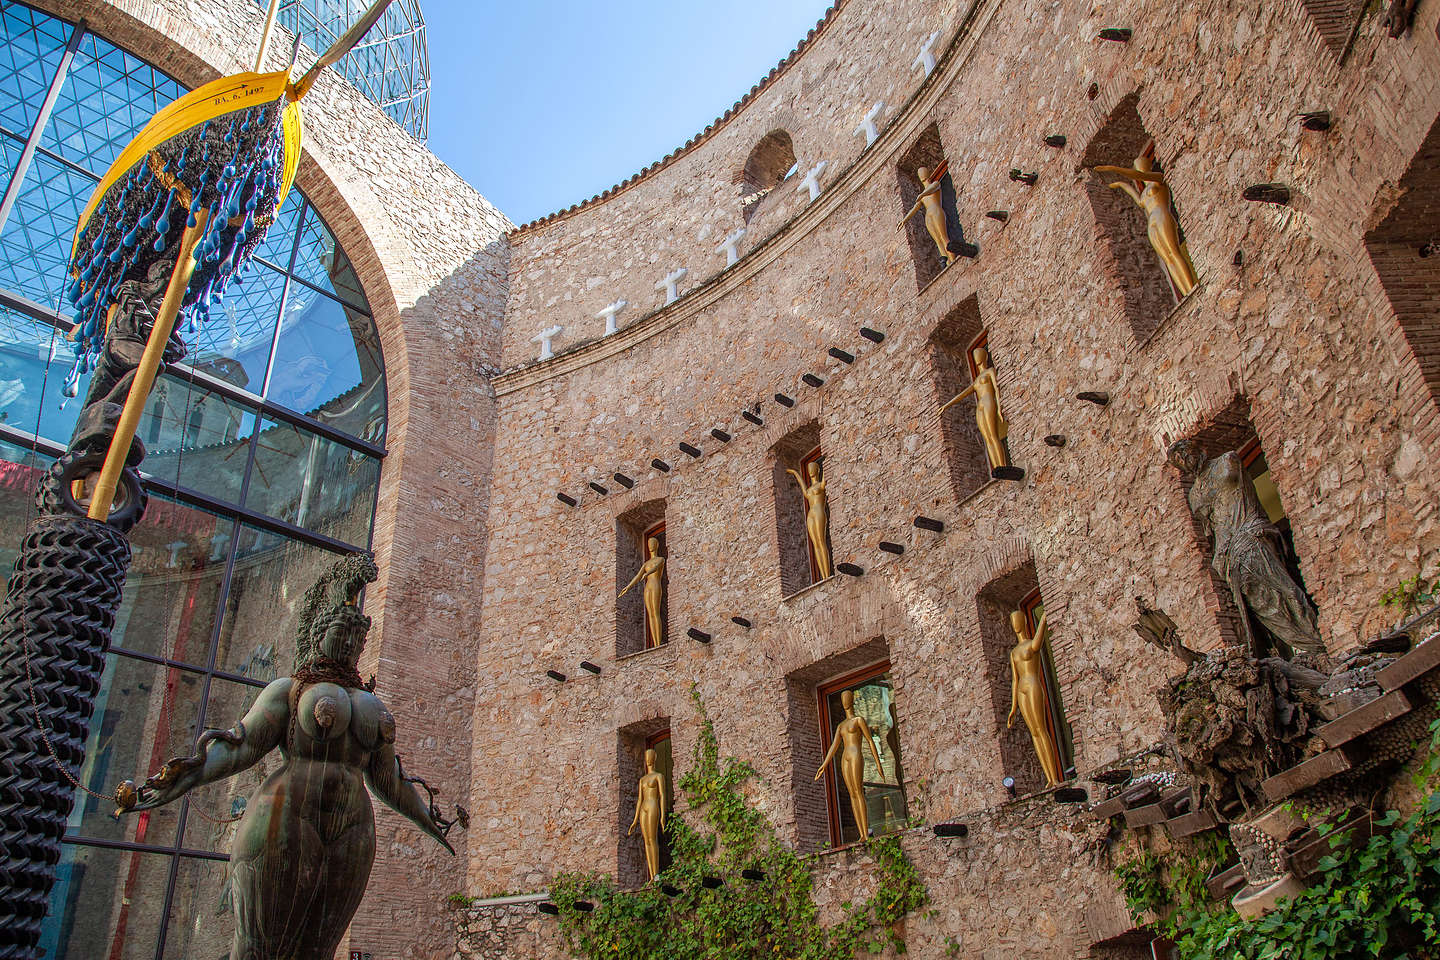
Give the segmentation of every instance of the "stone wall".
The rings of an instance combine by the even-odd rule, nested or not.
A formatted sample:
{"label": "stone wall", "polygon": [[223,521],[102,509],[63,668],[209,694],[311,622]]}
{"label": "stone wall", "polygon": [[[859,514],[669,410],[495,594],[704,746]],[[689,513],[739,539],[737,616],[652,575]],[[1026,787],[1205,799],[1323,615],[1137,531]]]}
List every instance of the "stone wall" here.
{"label": "stone wall", "polygon": [[[682,773],[695,735],[692,685],[715,720],[722,751],[753,761],[765,780],[753,801],[804,849],[824,840],[803,769],[815,749],[816,702],[796,687],[880,644],[890,659],[908,795],[927,819],[991,817],[1007,773],[1032,782],[1023,730],[1005,731],[1009,681],[999,629],[985,626],[982,600],[1030,569],[1048,610],[1057,677],[1081,774],[1154,744],[1160,727],[1152,691],[1175,666],[1131,631],[1136,595],[1173,616],[1189,645],[1208,649],[1236,635],[1235,611],[1217,583],[1164,447],[1184,435],[1236,443],[1258,434],[1292,526],[1302,570],[1330,648],[1341,652],[1381,627],[1377,596],[1435,551],[1437,410],[1423,371],[1436,359],[1423,337],[1407,340],[1365,241],[1415,183],[1405,175],[1440,111],[1435,7],[1422,5],[1414,32],[1397,42],[1370,16],[1342,63],[1302,3],[1168,2],[1102,12],[1075,1],[984,0],[969,8],[847,0],[797,57],[738,111],[678,156],[602,199],[513,234],[494,465],[494,514],[486,560],[475,711],[473,816],[498,843],[471,844],[467,894],[540,889],[561,869],[614,870],[630,860],[615,824],[631,799],[613,748],[620,729],[668,717]],[[1043,837],[1044,856],[999,846],[963,869],[911,839],[949,937],[1012,957],[1084,956],[1090,945],[1076,918],[1084,903],[1113,897],[1100,872],[1076,866],[1075,839],[1039,814],[1019,813],[1013,836]],[[1128,222],[1084,166],[1127,156],[1140,133],[1155,138],[1202,285],[1177,306],[1132,236],[1128,254],[1107,239]],[[663,499],[669,545],[668,646],[618,657],[614,627],[617,518]],[[795,523],[775,474],[777,452],[796,431],[812,429],[825,453],[834,557],[862,570],[798,590],[784,570]],[[933,128],[950,163],[961,223],[981,251],[925,283],[905,230],[902,169]],[[977,319],[988,338],[1021,482],[986,481],[968,407],[943,424],[935,408],[969,378],[961,350]],[[801,169],[828,159],[821,197],[807,205],[787,181],[755,205],[740,262],[727,269],[713,247],[745,218],[739,202],[745,158],[777,126],[789,132]],[[852,131],[872,102],[893,104],[880,139],[869,149]],[[923,38],[939,28],[943,58],[928,82],[910,68]],[[568,326],[556,358],[536,364],[530,336],[553,322]],[[682,299],[662,308],[653,283],[679,265],[692,271]],[[1291,186],[1289,206],[1244,202],[1243,188],[1274,180]],[[601,338],[595,311],[620,297],[631,301],[616,335]],[[1398,257],[1415,238],[1393,230],[1372,236],[1372,248]],[[1302,132],[1297,115],[1324,107],[1336,118],[1329,133]],[[943,937],[922,933],[917,956],[942,956]],[[1134,29],[1128,44],[1097,39],[1107,26]],[[914,527],[917,514],[944,521],[942,534]],[[1076,400],[1082,390],[1108,393],[1105,407]],[[1010,169],[1039,174],[1033,187],[1008,178]]]}
{"label": "stone wall", "polygon": [[[1036,799],[1012,803],[968,820],[969,836],[957,839],[938,839],[927,829],[911,829],[902,834],[904,851],[925,878],[931,903],[905,919],[897,930],[906,940],[909,956],[934,957],[959,956],[976,960],[1009,960],[1014,957],[1126,958],[1124,932],[1129,930],[1122,899],[1105,891],[1109,869],[1095,838],[1104,831],[1078,809]],[[557,918],[539,913],[535,900],[502,899],[461,909],[457,919],[458,940],[455,960],[567,960],[570,956]],[[875,891],[876,866],[862,848],[850,847],[814,856],[814,895],[822,924],[833,925],[843,917],[844,904],[861,902]],[[1133,955],[1149,958],[1148,949]]]}

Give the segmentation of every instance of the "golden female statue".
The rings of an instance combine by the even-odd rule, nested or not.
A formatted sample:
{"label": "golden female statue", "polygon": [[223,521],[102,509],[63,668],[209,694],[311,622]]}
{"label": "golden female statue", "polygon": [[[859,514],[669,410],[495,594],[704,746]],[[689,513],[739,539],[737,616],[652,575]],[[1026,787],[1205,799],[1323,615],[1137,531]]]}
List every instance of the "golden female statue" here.
{"label": "golden female statue", "polygon": [[1012,674],[1012,706],[1007,719],[1007,728],[1012,727],[1018,709],[1031,735],[1034,747],[1049,787],[1056,786],[1064,780],[1059,751],[1050,727],[1050,711],[1044,671],[1043,647],[1045,635],[1045,614],[1043,610],[1032,636],[1028,631],[1027,616],[1018,610],[1011,613],[1011,624],[1018,640],[1010,655]]}
{"label": "golden female statue", "polygon": [[646,771],[638,781],[638,793],[634,818],[627,833],[627,837],[633,835],[636,825],[640,826],[644,844],[649,878],[653,881],[660,871],[660,835],[664,830],[664,822],[668,807],[664,775],[655,770],[657,752],[652,748],[645,751],[644,759]]}
{"label": "golden female statue", "polygon": [[1194,269],[1180,239],[1179,226],[1174,213],[1172,194],[1162,174],[1154,170],[1155,144],[1151,139],[1134,162],[1134,168],[1106,165],[1095,166],[1095,172],[1119,175],[1128,179],[1107,184],[1110,188],[1123,190],[1146,213],[1148,239],[1165,267],[1174,286],[1182,297],[1188,295],[1197,283]]}
{"label": "golden female statue", "polygon": [[647,539],[648,557],[634,577],[617,595],[617,600],[622,597],[643,578],[645,582],[643,599],[650,640],[657,646],[664,642],[664,636],[661,609],[663,597],[663,583],[666,561],[664,557],[658,554],[659,542],[657,537],[651,537]]}
{"label": "golden female statue", "polygon": [[942,180],[949,163],[943,162],[933,175],[928,167],[922,166],[917,168],[916,175],[923,188],[915,204],[900,222],[901,227],[923,208],[925,226],[947,266],[954,262],[955,254],[949,249],[950,243],[945,213],[942,203]]}
{"label": "golden female statue", "polygon": [[826,481],[822,479],[820,464],[815,460],[807,465],[809,484],[797,471],[787,468],[786,472],[794,478],[801,488],[806,504],[806,525],[808,538],[814,554],[819,577],[823,581],[834,574],[828,538],[828,502],[826,494]]}
{"label": "golden female statue", "polygon": [[940,408],[941,413],[973,393],[977,403],[976,411],[977,425],[986,445],[987,455],[993,475],[1000,475],[995,472],[1010,467],[1005,441],[1008,434],[1008,424],[1001,413],[998,395],[998,385],[994,368],[990,365],[988,353],[984,347],[975,347],[973,354],[977,370],[971,385]]}
{"label": "golden female statue", "polygon": [[845,690],[841,695],[841,701],[846,717],[837,727],[830,747],[815,776],[817,781],[823,776],[839,749],[843,746],[841,757],[841,772],[849,797],[853,816],[862,840],[869,836],[868,812],[865,795],[863,775],[864,759],[861,747],[862,742],[868,747],[874,759],[878,775],[882,772],[881,761],[866,720],[854,713],[854,690]]}

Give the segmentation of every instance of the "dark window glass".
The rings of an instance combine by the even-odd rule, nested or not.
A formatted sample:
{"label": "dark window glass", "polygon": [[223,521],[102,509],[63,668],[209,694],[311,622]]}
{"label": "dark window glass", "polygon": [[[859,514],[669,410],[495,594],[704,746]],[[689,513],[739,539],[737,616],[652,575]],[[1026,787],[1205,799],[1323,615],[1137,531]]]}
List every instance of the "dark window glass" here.
{"label": "dark window glass", "polygon": [[379,460],[287,423],[265,419],[261,426],[245,507],[347,543],[367,546],[372,517],[375,487],[379,476]]}
{"label": "dark window glass", "polygon": [[163,957],[167,960],[220,960],[229,956],[234,927],[229,876],[229,864],[223,861],[197,858],[182,858],[179,864]]}
{"label": "dark window glass", "polygon": [[126,579],[124,596],[111,643],[118,648],[188,663],[204,668],[208,666],[226,558],[234,531],[234,521],[207,511],[152,495],[143,520],[131,533],[134,555]]}
{"label": "dark window glass", "polygon": [[289,293],[266,399],[331,425],[350,434],[372,439],[367,435],[383,428],[385,397],[379,340],[372,319],[365,313],[301,285],[293,285]]}
{"label": "dark window glass", "polygon": [[[86,748],[85,764],[78,777],[86,789],[107,797],[113,795],[116,785],[124,779],[139,781],[158,771],[165,760],[190,753],[197,733],[198,702],[205,678],[203,673],[181,670],[114,653],[109,655]],[[177,803],[115,820],[114,801],[80,792],[67,829],[69,835],[168,847],[174,844],[179,807]]]}
{"label": "dark window glass", "polygon": [[249,442],[257,421],[255,409],[224,397],[198,382],[190,383],[180,375],[166,374],[160,381],[165,390],[153,392],[141,421],[147,430],[158,432],[159,441],[149,446],[141,468],[143,472],[166,484],[177,485],[229,503],[239,503],[249,455]]}
{"label": "dark window glass", "polygon": [[338,557],[334,553],[247,525],[241,525],[216,661],[217,669],[246,676],[262,682],[291,673],[294,665],[296,625],[304,594]]}
{"label": "dark window glass", "polygon": [[74,844],[64,845],[40,941],[41,955],[50,960],[153,960],[173,858],[169,855],[141,853]]}

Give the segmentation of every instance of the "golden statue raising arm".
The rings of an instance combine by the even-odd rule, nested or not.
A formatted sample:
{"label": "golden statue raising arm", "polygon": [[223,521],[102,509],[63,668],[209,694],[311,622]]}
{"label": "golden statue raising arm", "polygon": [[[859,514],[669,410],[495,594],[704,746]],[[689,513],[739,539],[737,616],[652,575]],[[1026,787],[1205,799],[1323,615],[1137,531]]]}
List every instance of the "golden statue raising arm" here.
{"label": "golden statue raising arm", "polygon": [[829,578],[834,574],[828,536],[828,521],[829,517],[826,481],[822,478],[819,461],[813,461],[806,465],[809,476],[809,484],[797,471],[787,468],[786,472],[793,476],[800,487],[807,507],[805,519],[807,535],[813,552],[820,581]]}
{"label": "golden statue raising arm", "polygon": [[1015,712],[1020,712],[1031,735],[1034,748],[1049,787],[1057,786],[1063,779],[1059,750],[1050,729],[1049,700],[1045,681],[1042,649],[1046,627],[1046,611],[1042,612],[1033,632],[1029,633],[1025,612],[1017,610],[1011,613],[1011,622],[1017,641],[1010,654],[1012,673],[1012,707],[1007,720],[1007,727],[1013,727]]}
{"label": "golden statue raising arm", "polygon": [[926,166],[917,167],[916,175],[923,188],[914,205],[897,226],[903,227],[915,214],[923,209],[925,213],[925,226],[946,266],[954,262],[955,255],[950,249],[950,240],[942,196],[942,180],[948,171],[948,161],[942,161],[932,173]]}
{"label": "golden statue raising arm", "polygon": [[1092,169],[1098,173],[1119,175],[1130,180],[1108,183],[1109,188],[1123,190],[1146,214],[1148,240],[1165,268],[1175,288],[1182,297],[1188,295],[1197,282],[1193,266],[1180,238],[1180,232],[1173,208],[1173,198],[1163,173],[1154,170],[1155,143],[1150,139],[1132,166],[1098,165]]}

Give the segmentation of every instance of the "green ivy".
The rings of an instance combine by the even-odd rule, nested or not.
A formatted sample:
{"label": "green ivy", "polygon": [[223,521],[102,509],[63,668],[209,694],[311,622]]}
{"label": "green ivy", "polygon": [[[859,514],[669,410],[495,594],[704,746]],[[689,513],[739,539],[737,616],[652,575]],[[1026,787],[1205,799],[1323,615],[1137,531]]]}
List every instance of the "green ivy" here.
{"label": "green ivy", "polygon": [[[814,898],[811,864],[781,842],[772,824],[748,801],[744,787],[758,775],[750,764],[732,757],[720,758],[713,726],[695,692],[691,692],[702,721],[691,768],[676,785],[698,827],[672,813],[666,823],[672,862],[657,881],[635,890],[619,890],[610,876],[592,873],[564,873],[551,889],[563,932],[574,952],[589,960],[760,960],[848,960],[859,952],[880,953],[887,945],[905,953],[905,943],[894,925],[927,902],[926,888],[895,835],[871,840],[864,847],[877,864],[875,892],[860,904],[844,903],[842,920],[830,927],[821,926]],[[704,889],[702,877],[722,877],[719,889]],[[762,881],[742,879],[745,868],[764,872]],[[662,883],[681,890],[676,897],[665,896]],[[576,909],[580,901],[594,905],[591,911]]]}
{"label": "green ivy", "polygon": [[[1306,891],[1259,918],[1244,920],[1227,904],[1206,901],[1204,881],[1214,867],[1224,863],[1228,852],[1212,833],[1190,855],[1141,853],[1115,870],[1137,922],[1150,910],[1160,917],[1155,927],[1175,942],[1180,960],[1351,960],[1358,957],[1385,960],[1440,960],[1440,791],[1432,790],[1408,817],[1392,810],[1375,823],[1379,831],[1363,843],[1348,843],[1349,825],[1340,819],[1321,822],[1320,832],[1331,837],[1332,853],[1319,861],[1320,872]],[[1440,772],[1440,722],[1431,725],[1431,751],[1417,772],[1417,781],[1431,788]]]}

